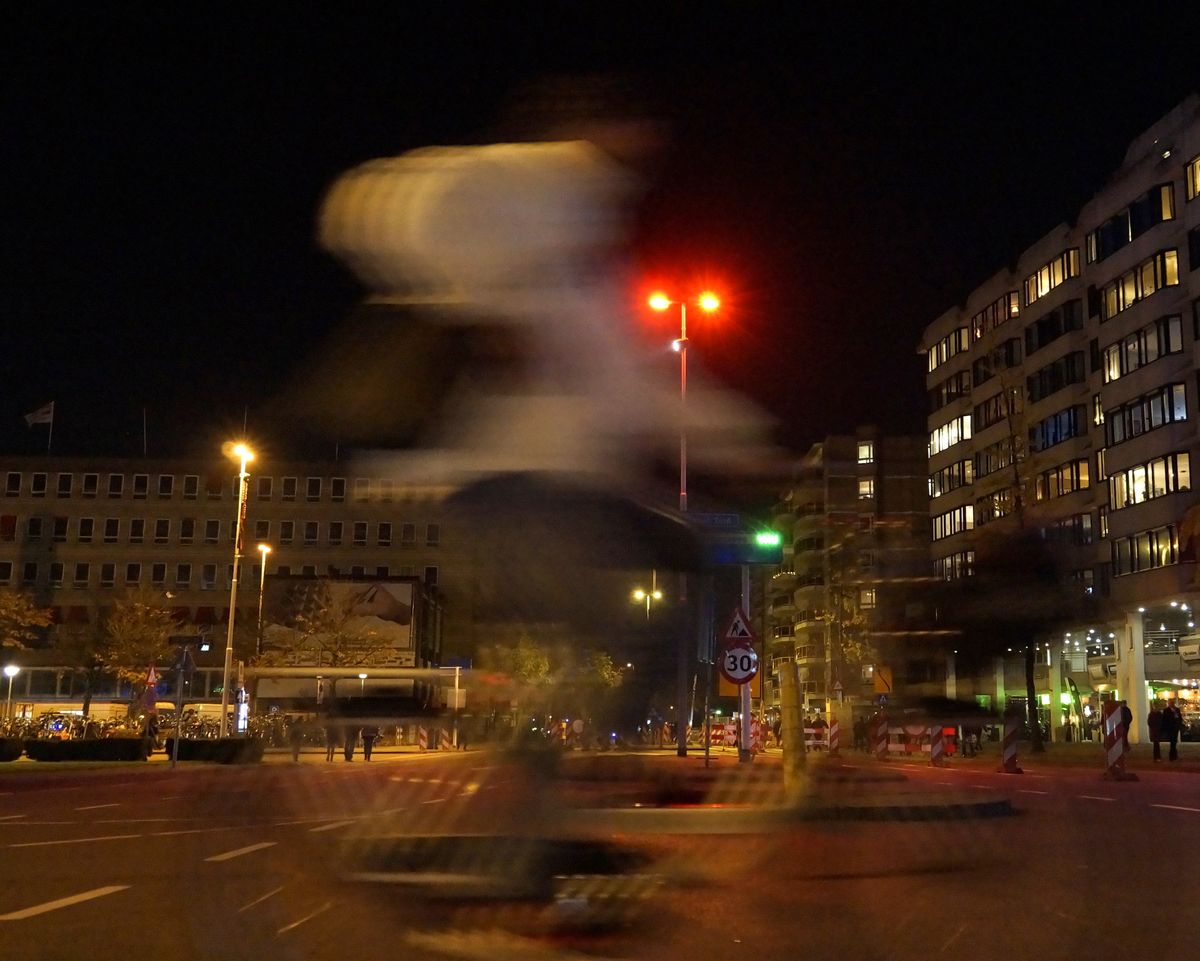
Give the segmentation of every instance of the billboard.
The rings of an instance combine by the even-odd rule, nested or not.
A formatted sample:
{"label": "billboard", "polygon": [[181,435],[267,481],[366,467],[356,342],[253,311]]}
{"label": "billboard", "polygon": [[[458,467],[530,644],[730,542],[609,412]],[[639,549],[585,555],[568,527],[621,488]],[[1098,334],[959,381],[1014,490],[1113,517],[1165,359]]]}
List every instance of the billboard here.
{"label": "billboard", "polygon": [[415,578],[382,578],[354,581],[312,576],[268,575],[264,587],[262,648],[265,662],[286,666],[309,667],[416,667],[416,637],[414,629]]}

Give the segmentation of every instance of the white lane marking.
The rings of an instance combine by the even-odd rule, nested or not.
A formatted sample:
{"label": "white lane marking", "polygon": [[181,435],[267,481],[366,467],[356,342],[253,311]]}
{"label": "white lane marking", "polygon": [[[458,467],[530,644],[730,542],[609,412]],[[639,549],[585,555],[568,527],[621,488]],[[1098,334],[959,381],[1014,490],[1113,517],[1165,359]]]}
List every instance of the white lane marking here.
{"label": "white lane marking", "polygon": [[989,790],[994,789],[989,785],[974,784],[969,786],[974,789]]}
{"label": "white lane marking", "polygon": [[113,803],[97,804],[93,805],[83,806],[75,808],[75,811],[84,811],[121,806],[119,802],[115,802]]}
{"label": "white lane marking", "polygon": [[377,816],[381,816],[403,812],[408,809],[405,807],[397,807],[382,810],[374,813]]}
{"label": "white lane marking", "polygon": [[21,848],[39,846],[50,846],[83,843],[121,839],[128,839],[141,838],[142,834],[121,834],[115,835],[98,836],[72,839],[17,843],[8,845],[12,848]]}
{"label": "white lane marking", "polygon": [[230,860],[237,857],[260,850],[275,846],[278,842],[262,842],[236,849],[203,859],[207,862],[220,862]]}
{"label": "white lane marking", "polygon": [[1151,807],[1190,812],[1196,813],[1200,813],[1200,808],[1163,804],[1150,804]]}
{"label": "white lane marking", "polygon": [[125,890],[131,886],[128,885],[111,885],[85,891],[78,894],[47,902],[0,916],[0,921],[15,921],[24,919]]}
{"label": "white lane marking", "polygon": [[239,914],[281,892],[284,888],[280,886],[255,899],[239,908]]}
{"label": "white lane marking", "polygon": [[353,819],[349,820],[338,821],[309,829],[312,833],[328,831],[347,826],[355,823]]}
{"label": "white lane marking", "polygon": [[426,800],[419,803],[424,804],[442,803],[446,801],[446,798],[439,798],[438,799],[434,799]]}
{"label": "white lane marking", "polygon": [[159,799],[161,800],[168,800],[179,799],[183,797],[182,795],[175,795],[171,796],[164,796]]}
{"label": "white lane marking", "polygon": [[1088,799],[1104,801],[1115,801],[1116,799],[1112,797],[1099,796],[1085,795],[1080,795],[1077,797],[1084,799]]}
{"label": "white lane marking", "polygon": [[210,833],[224,831],[238,830],[237,826],[225,826],[223,827],[187,829],[180,829],[168,831],[162,831],[150,832],[150,837],[161,837],[193,834]]}
{"label": "white lane marking", "polygon": [[277,932],[277,936],[287,932],[314,918],[323,913],[332,906],[332,902],[327,902],[315,911],[305,916],[290,924],[280,928]]}
{"label": "white lane marking", "polygon": [[1039,795],[1045,795],[1049,792],[1039,790],[1027,789],[1019,789],[1019,793],[1023,793]]}
{"label": "white lane marking", "polygon": [[938,781],[940,782],[936,782],[940,785],[952,785],[953,783],[954,782],[946,781]]}
{"label": "white lane marking", "polygon": [[13,814],[9,815],[0,816],[0,821],[5,821],[17,819],[24,818],[28,816],[27,814]]}

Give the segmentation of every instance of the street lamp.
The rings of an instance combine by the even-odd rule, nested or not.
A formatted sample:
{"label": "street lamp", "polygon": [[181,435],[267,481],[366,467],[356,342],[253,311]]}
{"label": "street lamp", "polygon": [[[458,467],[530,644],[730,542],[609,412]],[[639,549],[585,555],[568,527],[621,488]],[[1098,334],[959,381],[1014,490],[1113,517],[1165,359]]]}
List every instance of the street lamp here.
{"label": "street lamp", "polygon": [[368,675],[367,673],[359,673],[358,676],[360,680],[360,697],[365,695],[365,679],[367,679]]}
{"label": "street lamp", "polygon": [[11,719],[12,711],[12,702],[13,682],[15,677],[20,671],[20,666],[13,664],[8,664],[3,669],[4,676],[8,678],[8,690],[5,717]]}
{"label": "street lamp", "polygon": [[[649,299],[649,306],[656,311],[666,311],[669,307],[677,305],[680,309],[680,337],[673,342],[673,347],[680,355],[680,379],[681,413],[680,436],[680,491],[679,508],[681,512],[687,512],[687,451],[686,418],[687,351],[688,343],[687,333],[686,300],[674,301],[668,298],[666,294],[660,292],[652,295]],[[694,301],[703,311],[711,313],[720,308],[720,301],[716,294],[710,291],[704,291]]]}
{"label": "street lamp", "polygon": [[657,589],[656,576],[656,570],[652,570],[652,582],[651,589],[648,591],[640,587],[636,588],[632,591],[632,600],[636,603],[640,603],[644,601],[645,605],[647,621],[649,620],[652,601],[658,601],[662,599],[663,595],[661,590]]}
{"label": "street lamp", "polygon": [[264,543],[256,545],[260,555],[260,586],[258,602],[258,618],[256,648],[256,654],[261,658],[263,637],[263,605],[265,585],[265,573],[267,556],[273,549],[268,545]]}
{"label": "street lamp", "polygon": [[249,475],[246,470],[246,464],[254,459],[254,452],[244,443],[238,443],[229,450],[232,456],[240,459],[238,506],[236,522],[226,649],[224,659],[219,737],[227,737],[228,727],[229,689],[232,666],[237,594],[243,532],[245,521],[247,492]]}

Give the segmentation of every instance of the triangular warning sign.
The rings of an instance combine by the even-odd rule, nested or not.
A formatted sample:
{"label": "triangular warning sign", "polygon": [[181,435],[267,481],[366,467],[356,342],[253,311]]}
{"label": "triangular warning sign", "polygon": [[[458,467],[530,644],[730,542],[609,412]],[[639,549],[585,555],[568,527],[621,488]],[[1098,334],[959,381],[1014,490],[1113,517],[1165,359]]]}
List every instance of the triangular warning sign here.
{"label": "triangular warning sign", "polygon": [[724,635],[725,642],[751,642],[755,641],[755,636],[749,625],[747,616],[742,609],[738,608],[733,613]]}

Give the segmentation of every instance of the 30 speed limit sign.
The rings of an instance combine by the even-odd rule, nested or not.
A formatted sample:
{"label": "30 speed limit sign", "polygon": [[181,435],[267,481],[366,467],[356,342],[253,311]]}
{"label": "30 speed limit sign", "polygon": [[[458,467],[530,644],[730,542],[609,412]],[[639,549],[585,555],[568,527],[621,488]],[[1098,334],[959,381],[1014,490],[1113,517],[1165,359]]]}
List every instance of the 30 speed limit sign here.
{"label": "30 speed limit sign", "polygon": [[753,648],[741,646],[732,646],[724,649],[720,657],[719,668],[722,675],[730,682],[737,685],[748,683],[756,676],[758,669],[758,657]]}

